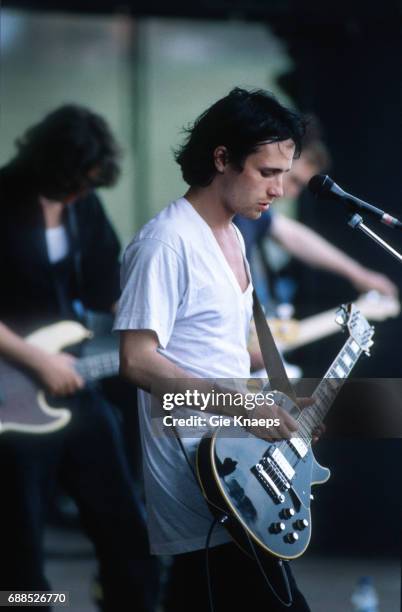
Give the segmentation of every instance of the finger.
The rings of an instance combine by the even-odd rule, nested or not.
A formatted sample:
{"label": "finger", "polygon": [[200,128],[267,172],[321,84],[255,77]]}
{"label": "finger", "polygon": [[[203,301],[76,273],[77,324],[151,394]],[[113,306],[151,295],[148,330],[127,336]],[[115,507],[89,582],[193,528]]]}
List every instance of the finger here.
{"label": "finger", "polygon": [[309,406],[313,404],[315,400],[314,399],[311,395],[310,397],[303,397],[297,398],[297,405],[298,405],[300,409],[302,409]]}
{"label": "finger", "polygon": [[61,353],[60,354],[67,363],[72,364],[76,361],[76,358],[72,355],[68,353],[63,353],[65,352]]}
{"label": "finger", "polygon": [[291,434],[291,432],[295,433],[298,429],[298,424],[296,420],[290,415],[286,412],[282,410],[279,416],[280,422],[280,429],[287,432],[287,434]]}
{"label": "finger", "polygon": [[82,376],[76,375],[76,380],[78,387],[78,389],[80,389],[84,388],[85,384],[85,382],[83,378],[81,377]]}
{"label": "finger", "polygon": [[324,434],[326,430],[326,428],[324,424],[320,424],[322,425],[316,427],[313,431],[313,436],[317,437],[317,438]]}

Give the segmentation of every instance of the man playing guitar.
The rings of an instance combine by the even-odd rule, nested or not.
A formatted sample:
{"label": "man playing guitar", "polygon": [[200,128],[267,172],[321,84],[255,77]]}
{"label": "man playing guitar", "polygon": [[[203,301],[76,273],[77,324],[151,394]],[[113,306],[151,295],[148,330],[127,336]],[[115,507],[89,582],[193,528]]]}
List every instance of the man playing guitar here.
{"label": "man playing guitar", "polygon": [[[205,574],[204,553],[212,518],[194,475],[194,458],[199,439],[155,435],[152,424],[150,391],[156,380],[182,382],[215,378],[244,379],[249,377],[250,365],[247,342],[252,309],[252,286],[242,238],[231,219],[238,213],[256,221],[283,192],[283,176],[291,169],[294,156],[300,151],[304,127],[302,118],[280,105],[269,93],[236,88],[204,112],[189,131],[187,141],[175,156],[189,188],[185,196],[170,204],[138,233],[126,250],[122,269],[123,290],[115,326],[121,333],[121,372],[140,387],[139,400],[149,530],[152,553],[176,555],[164,607],[167,612],[190,610],[205,612],[208,608],[208,592]],[[298,588],[286,563],[284,573],[278,564],[268,562],[269,581],[279,599],[267,585],[257,565],[241,553],[219,525],[210,537],[213,599],[217,611],[236,609],[309,610]],[[279,418],[278,436],[288,437],[298,428],[294,419],[276,405],[260,408],[265,416]]]}

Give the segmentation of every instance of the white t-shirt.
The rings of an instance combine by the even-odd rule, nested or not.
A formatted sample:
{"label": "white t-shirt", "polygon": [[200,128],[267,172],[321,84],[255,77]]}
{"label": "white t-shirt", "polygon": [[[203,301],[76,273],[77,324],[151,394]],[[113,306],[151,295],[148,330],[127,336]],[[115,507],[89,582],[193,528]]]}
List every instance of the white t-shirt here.
{"label": "white t-shirt", "polygon": [[[181,198],[167,207],[141,229],[125,251],[122,267],[122,292],[114,330],[154,329],[158,337],[160,353],[195,377],[245,379],[251,375],[247,341],[252,311],[252,282],[243,293],[209,226],[186,199]],[[151,549],[154,554],[175,554],[204,548],[212,518],[194,476],[187,463],[176,438],[172,434],[160,436],[155,434],[150,415],[151,400],[148,393],[138,391],[145,488]],[[184,437],[183,442],[190,460],[194,463],[199,438]],[[226,531],[220,526],[215,528],[211,541],[212,546],[229,540]],[[244,245],[240,232],[236,229],[244,252]],[[185,408],[186,414],[199,414]]]}
{"label": "white t-shirt", "polygon": [[56,263],[64,258],[68,254],[69,248],[68,238],[66,230],[63,224],[52,228],[47,228],[45,232],[48,254],[50,263]]}

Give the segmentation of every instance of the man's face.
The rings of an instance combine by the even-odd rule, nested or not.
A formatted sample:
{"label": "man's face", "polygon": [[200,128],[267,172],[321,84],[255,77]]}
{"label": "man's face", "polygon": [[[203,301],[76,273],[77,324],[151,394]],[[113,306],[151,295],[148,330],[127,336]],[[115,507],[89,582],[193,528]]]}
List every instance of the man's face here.
{"label": "man's face", "polygon": [[220,195],[224,206],[232,215],[240,214],[249,218],[258,219],[264,211],[268,210],[270,204],[277,198],[283,196],[283,175],[290,170],[295,150],[294,141],[289,140],[261,145],[256,152],[249,155],[244,161],[243,168],[240,172],[229,163],[223,164],[220,168],[217,164],[218,171]]}
{"label": "man's face", "polygon": [[304,158],[303,153],[299,159],[294,160],[291,171],[284,177],[284,193],[285,197],[294,199],[298,198],[301,192],[305,187],[313,176],[318,173],[320,169],[318,166]]}

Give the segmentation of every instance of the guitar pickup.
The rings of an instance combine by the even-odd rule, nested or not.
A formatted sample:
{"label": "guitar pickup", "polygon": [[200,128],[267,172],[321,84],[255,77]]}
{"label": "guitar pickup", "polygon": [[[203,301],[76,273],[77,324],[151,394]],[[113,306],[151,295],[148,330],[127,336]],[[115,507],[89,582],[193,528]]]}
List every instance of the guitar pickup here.
{"label": "guitar pickup", "polygon": [[287,479],[292,480],[295,474],[295,471],[290,464],[278,447],[271,446],[269,450],[271,457]]}
{"label": "guitar pickup", "polygon": [[288,440],[288,442],[293,448],[299,456],[300,458],[304,458],[307,454],[308,452],[308,448],[304,442],[299,438],[297,438],[293,437]]}

